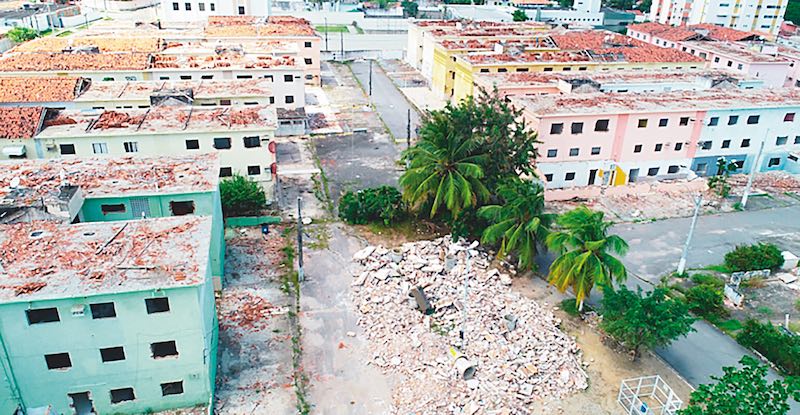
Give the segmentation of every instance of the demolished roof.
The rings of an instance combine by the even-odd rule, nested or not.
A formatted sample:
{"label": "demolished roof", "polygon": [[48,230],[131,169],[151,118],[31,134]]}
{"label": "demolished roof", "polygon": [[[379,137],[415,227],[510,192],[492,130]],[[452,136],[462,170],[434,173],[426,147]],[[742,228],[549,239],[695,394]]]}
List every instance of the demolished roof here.
{"label": "demolished roof", "polygon": [[284,36],[316,36],[316,32],[314,28],[308,20],[292,16],[271,16],[266,19],[260,18],[253,16],[209,16],[205,34],[211,37],[239,37]]}
{"label": "demolished roof", "polygon": [[106,110],[98,115],[79,111],[60,111],[48,119],[38,137],[44,138],[99,136],[143,134],[184,134],[194,132],[255,131],[270,131],[276,128],[277,120],[275,106],[261,105],[259,106],[233,107],[221,107],[156,106],[148,109]]}
{"label": "demolished roof", "polygon": [[[218,174],[219,161],[216,153],[164,157],[77,158],[0,161],[0,200],[8,201],[8,205],[25,206],[57,199],[62,185],[78,186],[85,197],[92,198],[122,196],[137,196],[157,194],[179,194],[212,192],[216,190],[219,181]],[[15,180],[20,182],[12,187]]]}
{"label": "demolished roof", "polygon": [[5,139],[30,139],[38,132],[42,124],[45,112],[44,107],[0,107],[0,138]]}
{"label": "demolished roof", "polygon": [[14,77],[12,78],[0,78],[0,102],[13,103],[52,102],[63,102],[72,101],[83,89],[89,83],[82,78],[71,77],[45,78],[36,78]]}
{"label": "demolished roof", "polygon": [[87,54],[57,53],[26,53],[8,55],[0,60],[0,71],[4,72],[25,71],[37,72],[48,71],[73,71],[77,70],[98,71],[143,70],[149,68],[150,55],[146,53],[109,53]]}
{"label": "demolished roof", "polygon": [[[90,102],[112,100],[148,100],[153,94],[174,91],[191,91],[193,99],[230,98],[237,97],[267,97],[272,95],[272,84],[268,79],[255,79],[207,80],[183,81],[169,81],[97,82],[90,85],[75,101],[86,101]],[[0,85],[2,85],[2,78],[0,78]]]}
{"label": "demolished roof", "polygon": [[744,74],[718,70],[696,69],[685,69],[681,70],[633,70],[562,72],[518,72],[496,73],[480,73],[476,75],[476,82],[483,83],[493,83],[499,85],[516,85],[556,83],[560,81],[579,81],[583,80],[601,83],[621,83],[656,82],[660,83],[691,82],[700,79],[712,79],[740,81],[751,78]]}
{"label": "demolished roof", "polygon": [[5,253],[0,259],[0,302],[24,302],[181,287],[203,284],[206,280],[212,218],[201,216],[176,216],[125,222],[106,222],[67,224],[45,221],[0,226],[0,252]]}
{"label": "demolished roof", "polygon": [[701,40],[705,39],[719,41],[735,41],[754,40],[760,37],[757,34],[725,27],[718,26],[713,24],[702,24],[686,26],[674,26],[653,22],[647,22],[638,24],[628,25],[629,29],[667,40],[678,41]]}
{"label": "demolished roof", "polygon": [[155,37],[132,37],[78,36],[73,35],[69,37],[61,37],[51,36],[38,38],[21,44],[15,47],[11,52],[23,53],[34,52],[57,53],[84,50],[95,48],[101,52],[130,52],[151,53],[160,50],[161,46],[161,40]]}
{"label": "demolished roof", "polygon": [[552,94],[533,97],[523,96],[512,98],[519,108],[541,117],[557,115],[588,114],[650,113],[661,112],[708,111],[731,109],[773,108],[800,107],[800,89],[767,89],[751,89],[719,90],[715,89],[698,91],[688,90],[684,91],[662,92],[657,94],[645,93],[594,93],[559,95]]}

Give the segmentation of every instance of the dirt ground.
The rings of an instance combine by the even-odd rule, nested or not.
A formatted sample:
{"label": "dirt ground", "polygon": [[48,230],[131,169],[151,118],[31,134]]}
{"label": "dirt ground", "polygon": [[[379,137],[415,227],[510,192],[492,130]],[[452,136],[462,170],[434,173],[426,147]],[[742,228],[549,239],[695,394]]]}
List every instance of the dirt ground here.
{"label": "dirt ground", "polygon": [[228,229],[226,233],[226,255],[224,287],[218,299],[219,335],[216,414],[266,414],[287,415],[296,413],[292,383],[291,348],[288,314],[290,299],[280,288],[279,277],[282,273],[282,253],[280,249],[284,243],[280,230],[273,228],[270,234],[264,238],[259,227]]}

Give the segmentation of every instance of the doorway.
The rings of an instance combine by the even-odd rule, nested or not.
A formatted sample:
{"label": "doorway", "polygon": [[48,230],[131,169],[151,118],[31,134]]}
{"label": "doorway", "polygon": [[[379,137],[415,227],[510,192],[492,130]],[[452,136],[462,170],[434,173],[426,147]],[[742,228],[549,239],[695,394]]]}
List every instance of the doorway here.
{"label": "doorway", "polygon": [[82,392],[78,393],[72,393],[68,395],[72,401],[71,405],[76,415],[91,415],[96,414],[93,405],[89,392]]}
{"label": "doorway", "polygon": [[594,185],[595,183],[598,170],[596,169],[591,169],[589,172],[588,186],[589,185]]}

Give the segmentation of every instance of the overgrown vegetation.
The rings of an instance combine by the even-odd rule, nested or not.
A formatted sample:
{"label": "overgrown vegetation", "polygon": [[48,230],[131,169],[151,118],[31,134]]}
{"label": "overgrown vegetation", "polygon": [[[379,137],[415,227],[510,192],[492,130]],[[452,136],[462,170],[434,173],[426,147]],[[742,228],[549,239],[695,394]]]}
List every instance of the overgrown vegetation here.
{"label": "overgrown vegetation", "polygon": [[667,291],[662,288],[657,288],[652,292],[643,296],[641,290],[635,292],[628,290],[625,286],[621,286],[618,291],[610,290],[605,290],[602,305],[602,311],[603,319],[600,326],[603,330],[632,351],[632,360],[639,358],[641,347],[650,348],[664,346],[694,330],[691,326],[694,320],[689,314],[686,304],[676,299],[667,298]]}
{"label": "overgrown vegetation", "polygon": [[717,165],[717,174],[708,179],[708,187],[716,192],[720,197],[727,197],[730,193],[731,188],[728,179],[731,173],[737,170],[737,166],[734,161],[729,162],[723,156],[717,159],[716,167]]}
{"label": "overgrown vegetation", "polygon": [[578,317],[582,314],[593,310],[590,306],[585,306],[583,311],[579,310],[577,303],[574,299],[568,298],[561,301],[560,304],[561,309],[569,315],[573,317]]}
{"label": "overgrown vegetation", "polygon": [[760,270],[767,269],[775,269],[783,264],[783,258],[780,249],[773,244],[767,243],[757,243],[759,244],[737,246],[734,250],[725,255],[725,265],[731,272]]}
{"label": "overgrown vegetation", "polygon": [[512,14],[512,18],[514,22],[521,22],[526,21],[529,19],[525,11],[520,9],[516,9]]}
{"label": "overgrown vegetation", "polygon": [[785,12],[784,19],[791,22],[795,24],[800,24],[800,0],[789,0],[787,4],[786,10]]}
{"label": "overgrown vegetation", "polygon": [[226,217],[258,215],[266,206],[266,197],[263,190],[258,183],[243,176],[237,174],[229,179],[220,181],[220,195],[223,212]]}
{"label": "overgrown vegetation", "polygon": [[303,369],[302,362],[303,353],[302,344],[302,329],[299,323],[300,303],[300,284],[298,272],[294,270],[295,249],[291,229],[287,228],[283,235],[286,241],[282,249],[284,256],[282,263],[286,271],[281,277],[281,290],[292,298],[291,308],[288,313],[291,329],[290,339],[292,346],[293,385],[296,399],[296,407],[298,414],[307,415],[311,413],[311,406],[307,398],[308,377]]}
{"label": "overgrown vegetation", "polygon": [[417,18],[418,14],[419,7],[417,2],[408,0],[402,0],[401,5],[402,9],[403,7],[404,17],[412,17]]}
{"label": "overgrown vegetation", "polygon": [[779,379],[769,383],[767,379],[768,368],[749,356],[743,356],[739,362],[742,367],[723,367],[724,376],[711,376],[716,383],[700,385],[698,389],[692,392],[688,407],[678,412],[682,415],[753,415],[757,414],[784,415],[788,414],[790,408],[788,402],[789,397],[800,402],[800,381],[796,378]]}
{"label": "overgrown vegetation", "polygon": [[6,35],[10,40],[16,43],[20,43],[25,42],[31,40],[40,36],[38,32],[32,29],[27,28],[23,27],[14,27],[7,32]]}
{"label": "overgrown vegetation", "polygon": [[742,329],[737,335],[736,340],[741,344],[746,347],[752,348],[760,353],[779,368],[785,373],[791,375],[800,375],[800,337],[784,333],[770,322],[762,323],[756,320],[747,320]]}
{"label": "overgrown vegetation", "polygon": [[709,274],[695,274],[690,277],[691,281],[698,285],[706,285],[712,287],[716,289],[722,289],[724,286],[724,281],[717,277]]}
{"label": "overgrown vegetation", "polygon": [[348,223],[353,224],[366,224],[379,221],[387,226],[396,222],[404,217],[405,213],[405,207],[400,193],[396,188],[389,186],[381,186],[379,187],[363,189],[356,192],[349,191],[340,198],[339,205],[339,216]]}
{"label": "overgrown vegetation", "polygon": [[724,307],[724,295],[720,289],[710,285],[701,284],[691,288],[685,292],[686,302],[692,312],[704,317],[717,317],[727,315],[727,311]]}

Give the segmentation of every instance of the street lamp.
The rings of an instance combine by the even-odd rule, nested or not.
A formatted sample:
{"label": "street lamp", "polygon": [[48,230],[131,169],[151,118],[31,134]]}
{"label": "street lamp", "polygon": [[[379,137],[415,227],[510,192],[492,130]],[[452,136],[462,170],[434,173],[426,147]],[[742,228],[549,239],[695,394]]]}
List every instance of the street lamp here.
{"label": "street lamp", "polygon": [[450,251],[451,255],[455,256],[461,251],[465,251],[466,259],[466,263],[464,273],[464,282],[462,308],[462,328],[460,332],[461,342],[461,353],[465,352],[466,342],[467,320],[467,312],[468,290],[469,275],[471,268],[471,256],[470,251],[478,246],[479,242],[476,240],[466,248],[458,244],[452,244],[450,247]]}

